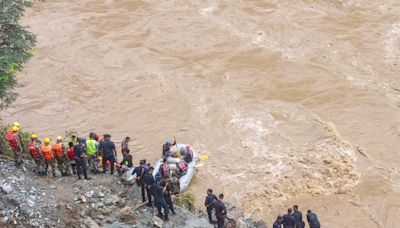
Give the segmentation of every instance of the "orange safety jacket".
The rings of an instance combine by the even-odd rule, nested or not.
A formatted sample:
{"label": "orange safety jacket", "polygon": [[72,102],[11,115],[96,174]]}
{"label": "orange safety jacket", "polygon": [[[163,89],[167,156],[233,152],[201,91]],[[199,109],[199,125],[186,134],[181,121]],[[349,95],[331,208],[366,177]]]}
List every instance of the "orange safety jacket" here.
{"label": "orange safety jacket", "polygon": [[43,145],[45,146],[41,146],[41,150],[45,160],[54,160],[54,157],[53,152],[50,145]]}

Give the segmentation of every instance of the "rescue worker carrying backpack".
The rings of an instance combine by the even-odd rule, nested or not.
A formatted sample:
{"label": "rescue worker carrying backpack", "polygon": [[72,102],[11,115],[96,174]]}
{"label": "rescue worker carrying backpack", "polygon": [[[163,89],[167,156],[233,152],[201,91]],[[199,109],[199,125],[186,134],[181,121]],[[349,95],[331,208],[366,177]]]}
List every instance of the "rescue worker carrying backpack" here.
{"label": "rescue worker carrying backpack", "polygon": [[65,148],[62,142],[62,137],[58,135],[56,143],[52,145],[51,150],[52,148],[53,154],[54,154],[57,161],[58,167],[59,170],[63,177],[64,176],[69,176],[71,175],[68,164],[68,160],[65,154]]}
{"label": "rescue worker carrying backpack", "polygon": [[86,140],[86,152],[88,156],[89,165],[91,172],[96,173],[100,172],[98,170],[98,146],[99,144],[95,139],[96,134],[92,132],[89,135],[90,140]]}
{"label": "rescue worker carrying backpack", "polygon": [[44,145],[41,146],[40,149],[43,155],[45,162],[45,171],[44,175],[47,175],[48,167],[51,166],[53,177],[56,177],[55,168],[55,160],[54,155],[52,149],[50,145],[50,140],[49,138],[45,138],[44,141]]}
{"label": "rescue worker carrying backpack", "polygon": [[36,167],[34,171],[35,172],[39,175],[43,175],[44,173],[44,161],[43,156],[40,151],[40,147],[41,143],[37,138],[36,134],[32,134],[31,137],[31,141],[28,145],[28,148],[31,156],[35,163]]}
{"label": "rescue worker carrying backpack", "polygon": [[21,157],[23,152],[22,143],[22,138],[20,134],[19,133],[19,129],[15,124],[11,129],[11,131],[8,131],[6,137],[9,143],[9,145],[13,152],[15,157],[15,163],[17,167],[21,166],[22,164],[22,159]]}

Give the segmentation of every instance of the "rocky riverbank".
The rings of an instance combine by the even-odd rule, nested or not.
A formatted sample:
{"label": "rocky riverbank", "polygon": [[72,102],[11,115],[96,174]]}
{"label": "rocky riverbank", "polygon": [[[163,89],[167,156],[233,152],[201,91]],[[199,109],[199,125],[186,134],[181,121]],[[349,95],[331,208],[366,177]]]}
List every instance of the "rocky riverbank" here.
{"label": "rocky riverbank", "polygon": [[[77,181],[75,177],[40,177],[32,172],[34,165],[31,161],[27,160],[20,169],[16,169],[13,162],[7,159],[0,158],[0,225],[7,227],[154,227],[212,227],[208,222],[206,217],[202,212],[194,213],[177,206],[177,215],[171,217],[170,222],[164,223],[155,216],[157,209],[143,206],[140,196],[140,189],[135,186],[124,185],[119,177],[107,175],[94,175],[90,181]],[[230,218],[226,227],[265,227],[264,223],[254,223],[250,220],[237,220],[240,216],[240,211],[231,206]]]}

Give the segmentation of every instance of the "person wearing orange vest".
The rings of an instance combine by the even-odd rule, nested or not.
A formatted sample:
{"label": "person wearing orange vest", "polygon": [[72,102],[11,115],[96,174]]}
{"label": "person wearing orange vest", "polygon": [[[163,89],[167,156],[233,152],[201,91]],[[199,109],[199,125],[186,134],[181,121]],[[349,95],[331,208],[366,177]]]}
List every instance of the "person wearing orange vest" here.
{"label": "person wearing orange vest", "polygon": [[43,169],[44,163],[43,156],[40,151],[40,147],[41,143],[37,138],[36,134],[32,134],[31,137],[31,141],[28,145],[28,148],[31,156],[35,163],[36,167],[34,171],[38,174],[41,175],[43,175]]}
{"label": "person wearing orange vest", "polygon": [[57,162],[58,168],[62,176],[67,176],[71,175],[69,171],[69,166],[67,165],[68,161],[68,160],[65,154],[65,148],[62,142],[62,137],[58,135],[56,143],[53,144],[51,148]]}
{"label": "person wearing orange vest", "polygon": [[22,160],[21,156],[23,152],[22,143],[22,138],[20,134],[19,133],[19,129],[18,127],[14,125],[11,129],[11,131],[8,131],[6,137],[7,141],[8,140],[10,148],[11,148],[14,153],[15,159],[15,163],[17,167],[21,166],[22,164]]}
{"label": "person wearing orange vest", "polygon": [[45,138],[44,141],[44,146],[43,144],[40,148],[44,158],[45,162],[45,171],[44,175],[47,175],[48,167],[51,166],[52,170],[53,177],[56,177],[55,166],[55,158],[52,149],[50,145],[50,140],[49,138]]}

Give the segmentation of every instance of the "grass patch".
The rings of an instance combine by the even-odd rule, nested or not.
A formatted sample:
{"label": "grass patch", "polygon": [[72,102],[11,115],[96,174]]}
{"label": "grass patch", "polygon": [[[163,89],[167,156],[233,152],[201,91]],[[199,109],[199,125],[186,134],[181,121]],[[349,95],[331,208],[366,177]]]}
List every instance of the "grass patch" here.
{"label": "grass patch", "polygon": [[195,210],[195,199],[192,193],[185,192],[178,195],[174,198],[174,203],[179,206],[184,208],[192,212],[196,211]]}

